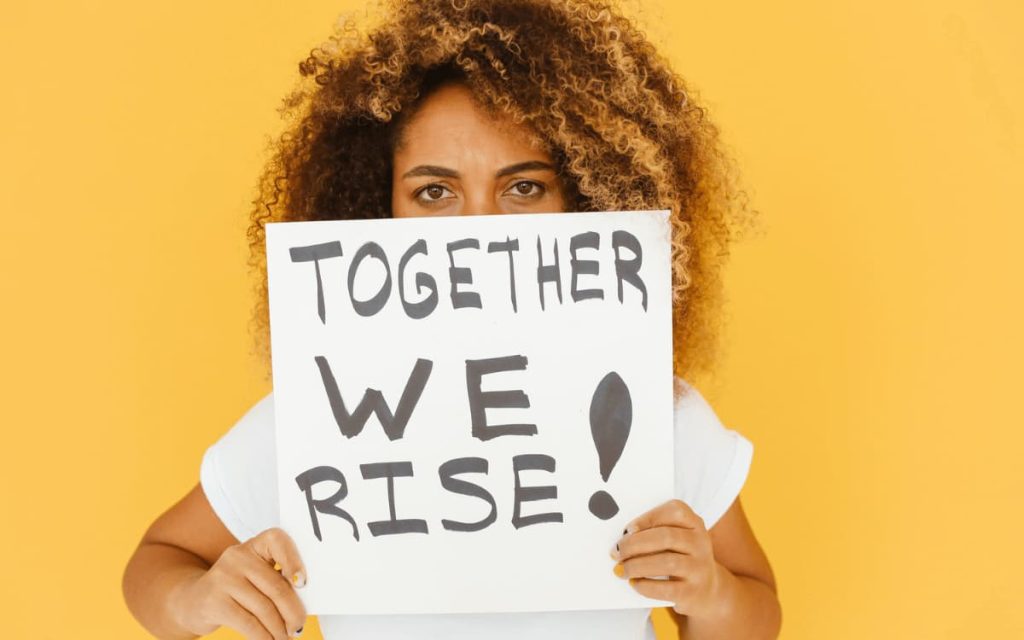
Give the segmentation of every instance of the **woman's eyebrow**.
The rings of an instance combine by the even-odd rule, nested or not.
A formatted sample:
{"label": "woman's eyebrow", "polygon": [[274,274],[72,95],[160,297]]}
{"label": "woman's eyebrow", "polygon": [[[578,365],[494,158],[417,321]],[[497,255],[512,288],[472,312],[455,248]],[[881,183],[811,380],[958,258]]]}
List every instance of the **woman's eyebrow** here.
{"label": "woman's eyebrow", "polygon": [[445,177],[452,178],[459,178],[459,173],[449,168],[433,165],[419,165],[403,174],[402,178],[407,178],[421,176]]}
{"label": "woman's eyebrow", "polygon": [[554,171],[554,167],[550,164],[542,161],[527,161],[507,166],[499,170],[494,176],[498,178],[522,171],[539,170],[549,170]]}
{"label": "woman's eyebrow", "polygon": [[[435,165],[418,165],[403,174],[402,179],[421,176],[444,177],[458,179],[460,176],[458,172],[448,168]],[[554,167],[549,163],[534,160],[517,163],[505,167],[496,172],[495,177],[499,178],[519,172],[523,171],[538,170],[549,170],[554,171]]]}

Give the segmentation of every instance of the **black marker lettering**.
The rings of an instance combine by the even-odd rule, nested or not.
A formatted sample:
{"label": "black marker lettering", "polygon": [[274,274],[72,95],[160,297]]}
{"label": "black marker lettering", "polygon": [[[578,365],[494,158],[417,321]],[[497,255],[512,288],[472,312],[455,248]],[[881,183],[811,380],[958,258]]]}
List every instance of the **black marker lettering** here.
{"label": "black marker lettering", "polygon": [[[647,289],[639,274],[642,263],[642,248],[640,243],[634,235],[626,231],[617,230],[612,233],[612,243],[615,255],[615,267],[617,279],[617,289],[619,302],[623,302],[623,281],[628,282],[640,291],[642,296],[642,308],[647,311]],[[620,247],[628,248],[635,256],[626,261],[620,257]]]}
{"label": "black marker lettering", "polygon": [[559,512],[549,512],[525,516],[521,516],[521,503],[526,502],[557,498],[557,487],[552,485],[523,487],[521,483],[520,472],[527,470],[541,470],[553,473],[556,467],[556,463],[553,457],[540,454],[525,454],[513,456],[513,468],[515,480],[514,499],[514,507],[512,523],[516,529],[545,522],[563,522],[563,515]]}
{"label": "black marker lettering", "polygon": [[529,397],[521,390],[481,391],[481,383],[483,375],[503,371],[526,370],[527,358],[521,355],[515,355],[481,360],[466,360],[466,369],[467,391],[469,399],[473,436],[483,441],[505,435],[534,435],[538,432],[535,424],[522,424],[488,425],[485,412],[486,408],[530,408]]}
{"label": "black marker lettering", "polygon": [[488,253],[501,252],[507,252],[508,254],[510,293],[513,312],[517,312],[517,304],[515,282],[515,275],[513,253],[519,251],[519,246],[518,239],[511,239],[507,236],[505,242],[492,242],[488,244]]}
{"label": "black marker lettering", "polygon": [[479,473],[488,474],[488,463],[486,459],[477,457],[465,457],[447,461],[441,465],[438,472],[442,486],[450,492],[479,498],[490,505],[490,511],[486,517],[476,523],[465,523],[457,521],[442,519],[442,525],[445,530],[470,532],[482,530],[494,522],[497,516],[497,510],[495,501],[492,495],[484,488],[471,482],[454,478],[455,475],[466,473]]}
{"label": "black marker lettering", "polygon": [[394,477],[413,477],[412,463],[407,461],[361,464],[360,468],[363,479],[373,479],[386,478],[390,520],[376,521],[366,523],[373,536],[389,535],[407,533],[428,533],[427,524],[423,519],[397,519],[394,497]]}
{"label": "black marker lettering", "polygon": [[573,301],[577,301],[588,299],[603,299],[603,291],[599,289],[578,289],[578,275],[597,275],[599,271],[599,263],[595,260],[577,260],[577,250],[585,248],[598,249],[600,240],[597,232],[592,231],[574,235],[570,240],[571,294]]}
{"label": "black marker lettering", "polygon": [[[348,285],[350,297],[355,311],[360,315],[365,317],[374,315],[381,310],[389,297],[392,285],[392,277],[385,253],[377,243],[371,241],[363,244],[357,251],[350,266],[348,274]],[[356,299],[354,289],[354,283],[357,271],[362,261],[367,257],[373,257],[378,259],[383,265],[385,269],[385,280],[377,294],[368,300],[362,301]]]}
{"label": "black marker lettering", "polygon": [[319,370],[334,418],[342,434],[348,438],[352,438],[360,433],[371,414],[376,414],[388,438],[393,441],[403,437],[406,426],[428,380],[432,369],[432,361],[424,359],[417,359],[398,404],[396,411],[393,415],[388,404],[379,390],[368,388],[354,412],[350,415],[346,408],[329,364],[324,356],[315,356],[314,360]]}
{"label": "black marker lettering", "polygon": [[553,248],[554,262],[550,265],[544,265],[542,255],[542,246],[540,237],[538,235],[537,244],[537,260],[538,264],[537,273],[537,279],[542,310],[545,310],[544,285],[547,282],[554,282],[559,303],[562,304],[562,292],[560,274],[559,257],[557,239],[553,242]]}
{"label": "black marker lettering", "polygon": [[399,273],[398,277],[399,295],[406,314],[413,319],[421,319],[433,312],[438,303],[438,295],[436,281],[431,275],[421,272],[415,274],[416,294],[422,294],[425,287],[430,291],[428,296],[419,302],[415,303],[408,302],[405,296],[404,281],[404,275],[407,264],[413,255],[420,254],[427,255],[425,239],[419,239],[404,253],[399,263]]}
{"label": "black marker lettering", "polygon": [[317,291],[317,311],[322,323],[326,324],[325,315],[325,304],[319,260],[342,256],[342,248],[339,241],[325,243],[299,247],[291,247],[289,251],[292,262],[314,262]]}
{"label": "black marker lettering", "polygon": [[472,307],[482,308],[481,300],[478,293],[470,291],[462,291],[458,290],[458,284],[472,284],[472,271],[468,268],[455,266],[454,257],[454,252],[461,249],[470,248],[479,249],[479,240],[472,238],[465,239],[448,243],[447,248],[450,262],[449,275],[451,287],[450,297],[454,308]]}
{"label": "black marker lettering", "polygon": [[[319,524],[317,513],[328,514],[343,518],[351,524],[354,538],[359,541],[359,534],[357,526],[353,518],[345,511],[336,505],[347,496],[347,487],[344,475],[340,470],[329,466],[319,466],[310,469],[298,475],[295,479],[298,486],[305,494],[314,534],[318,540],[322,542],[322,536]],[[336,482],[339,486],[338,490],[328,498],[322,499],[314,499],[312,495],[312,487],[318,483],[330,481]]]}

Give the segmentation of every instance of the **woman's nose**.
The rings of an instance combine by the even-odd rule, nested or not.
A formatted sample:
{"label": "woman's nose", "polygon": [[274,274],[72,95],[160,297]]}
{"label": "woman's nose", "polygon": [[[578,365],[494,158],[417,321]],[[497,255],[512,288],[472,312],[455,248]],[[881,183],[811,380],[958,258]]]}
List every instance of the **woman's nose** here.
{"label": "woman's nose", "polygon": [[493,195],[484,193],[477,193],[473,194],[467,194],[464,200],[462,209],[458,215],[480,215],[498,213],[500,212],[498,203]]}

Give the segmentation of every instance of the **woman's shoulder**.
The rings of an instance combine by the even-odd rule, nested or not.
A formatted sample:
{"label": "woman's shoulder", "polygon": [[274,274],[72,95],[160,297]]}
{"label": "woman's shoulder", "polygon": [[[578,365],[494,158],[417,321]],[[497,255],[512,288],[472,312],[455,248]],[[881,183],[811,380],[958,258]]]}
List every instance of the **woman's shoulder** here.
{"label": "woman's shoulder", "polygon": [[676,496],[686,502],[702,517],[709,528],[722,516],[735,499],[746,480],[752,460],[753,443],[736,430],[726,426],[696,387],[684,380],[676,378],[674,445]]}
{"label": "woman's shoulder", "polygon": [[246,411],[240,419],[242,421],[253,421],[262,424],[269,422],[272,426],[274,418],[274,394],[272,389],[261,397],[252,405]]}
{"label": "woman's shoulder", "polygon": [[264,395],[237,420],[234,425],[205,451],[200,466],[200,482],[211,506],[230,531],[240,540],[245,540],[272,526],[277,526],[277,510],[276,458],[273,396],[272,392]]}
{"label": "woman's shoulder", "polygon": [[678,376],[674,376],[674,402],[676,417],[684,417],[690,420],[710,424],[721,424],[717,414],[705,398],[695,386],[686,380]]}

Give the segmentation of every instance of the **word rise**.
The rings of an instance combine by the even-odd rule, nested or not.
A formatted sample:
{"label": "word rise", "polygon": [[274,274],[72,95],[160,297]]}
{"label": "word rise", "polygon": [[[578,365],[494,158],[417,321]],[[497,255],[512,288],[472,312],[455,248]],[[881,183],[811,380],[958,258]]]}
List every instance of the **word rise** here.
{"label": "word rise", "polygon": [[[319,541],[323,541],[319,514],[341,518],[350,524],[355,541],[361,538],[355,518],[338,504],[348,495],[348,485],[342,471],[332,466],[317,466],[304,471],[295,478],[298,487],[305,495],[314,534]],[[472,532],[483,530],[497,520],[497,506],[493,496],[485,487],[455,476],[472,473],[488,474],[488,460],[478,457],[462,457],[449,460],[439,466],[438,475],[442,487],[452,493],[477,498],[488,504],[490,509],[485,517],[475,522],[464,522],[446,519],[441,520],[442,527],[449,531]],[[520,474],[528,469],[554,473],[556,466],[555,458],[542,454],[521,454],[512,457],[514,481],[514,504],[511,522],[516,529],[545,522],[563,523],[563,515],[557,511],[522,515],[522,503],[557,498],[557,487],[552,485],[540,486],[523,486]],[[395,493],[395,478],[414,476],[411,461],[395,461],[360,464],[360,472],[363,480],[386,479],[389,519],[370,521],[367,526],[372,536],[416,533],[429,534],[427,521],[416,518],[398,518],[396,514]],[[313,498],[314,486],[333,482],[337,487],[333,494],[326,498]]]}

